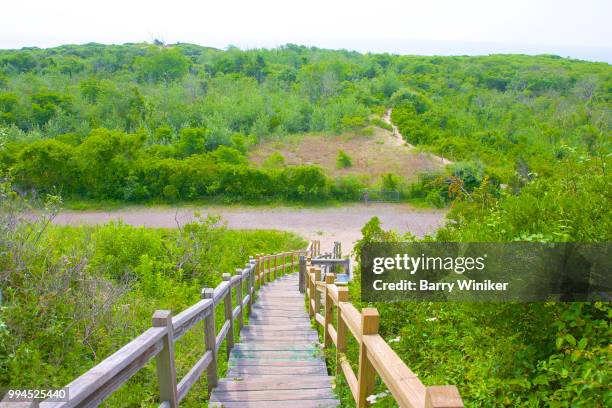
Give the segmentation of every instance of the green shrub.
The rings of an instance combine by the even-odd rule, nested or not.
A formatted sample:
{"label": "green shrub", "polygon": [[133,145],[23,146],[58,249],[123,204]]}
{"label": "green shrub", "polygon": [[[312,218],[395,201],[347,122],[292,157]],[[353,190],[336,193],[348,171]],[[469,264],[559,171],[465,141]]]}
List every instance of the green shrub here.
{"label": "green shrub", "polygon": [[336,160],[337,164],[337,167],[341,169],[346,168],[348,168],[352,166],[352,159],[347,153],[342,150],[339,150],[338,153]]}

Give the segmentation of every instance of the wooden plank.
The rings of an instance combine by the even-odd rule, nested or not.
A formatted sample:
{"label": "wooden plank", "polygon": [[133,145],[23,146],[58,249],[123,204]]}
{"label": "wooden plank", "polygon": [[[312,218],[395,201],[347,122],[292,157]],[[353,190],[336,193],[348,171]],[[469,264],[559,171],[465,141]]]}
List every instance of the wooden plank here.
{"label": "wooden plank", "polygon": [[250,367],[246,366],[235,368],[233,367],[229,368],[227,377],[231,378],[236,377],[241,378],[248,375],[275,375],[298,376],[312,375],[313,376],[327,376],[327,369],[324,367],[276,367],[272,366],[256,367]]}
{"label": "wooden plank", "polygon": [[282,341],[292,340],[293,341],[305,341],[303,340],[315,341],[312,339],[318,339],[318,334],[315,332],[305,332],[291,333],[286,332],[278,333],[267,332],[265,333],[246,333],[241,336],[241,341],[245,342],[250,341],[274,341],[275,338],[277,338],[279,342]]}
{"label": "wooden plank", "polygon": [[222,343],[225,339],[229,332],[231,326],[229,321],[225,321],[219,333],[216,337],[215,344],[215,353],[218,354],[218,350],[219,350]]}
{"label": "wooden plank", "polygon": [[295,325],[290,324],[282,325],[248,325],[244,327],[241,331],[241,333],[271,332],[272,333],[287,331],[294,332],[300,332],[304,331],[313,332],[313,330],[310,325],[307,323],[302,325],[295,324]]}
{"label": "wooden plank", "polygon": [[314,344],[305,342],[301,343],[291,344],[272,342],[263,342],[261,343],[237,343],[234,348],[234,350],[239,351],[286,351],[293,350],[308,351],[315,352],[319,350]]}
{"label": "wooden plank", "polygon": [[191,387],[200,377],[204,370],[206,370],[213,359],[212,351],[207,351],[198,361],[178,384],[178,400],[179,402],[184,398]]}
{"label": "wooden plank", "polygon": [[280,376],[270,376],[268,377],[256,377],[253,379],[248,379],[239,381],[227,380],[220,381],[217,390],[224,391],[245,391],[268,390],[274,389],[275,390],[302,389],[331,387],[331,383],[329,378],[322,376],[306,377],[300,378]]}
{"label": "wooden plank", "polygon": [[258,309],[253,311],[252,317],[263,316],[269,317],[272,316],[286,317],[295,318],[305,318],[307,314],[293,310],[268,309]]}
{"label": "wooden plank", "polygon": [[174,338],[175,341],[181,337],[186,332],[197,323],[205,318],[208,314],[212,312],[212,300],[207,299],[203,299],[181,312],[172,318]]}
{"label": "wooden plank", "polygon": [[231,358],[229,361],[229,367],[256,366],[266,366],[289,367],[300,367],[309,366],[324,367],[325,363],[321,359],[305,360],[297,361],[290,359],[264,359],[260,358],[256,359],[246,358]]}
{"label": "wooden plank", "polygon": [[[224,311],[226,323],[229,323],[229,327],[227,331],[227,337],[226,335],[227,345],[226,349],[227,353],[227,359],[229,359],[230,353],[233,347],[234,343],[234,316],[232,307],[232,292],[230,287],[230,289],[225,296],[224,301]],[[229,273],[223,273],[222,276],[223,281],[228,282],[230,281],[232,277]]]}
{"label": "wooden plank", "polygon": [[361,315],[357,309],[350,303],[346,302],[340,302],[338,307],[342,310],[342,318],[353,335],[359,344],[361,341],[361,334],[362,330],[361,323]]}
{"label": "wooden plank", "polygon": [[226,281],[224,281],[214,288],[213,298],[213,302],[215,306],[219,304],[224,299],[225,295],[229,292],[230,288],[230,283]]}
{"label": "wooden plank", "polygon": [[[217,351],[216,332],[215,313],[212,313],[206,317],[204,330],[205,344],[206,350],[211,352],[212,359],[207,370],[207,389],[209,396],[213,388],[217,385],[218,378],[217,367]],[[201,297],[207,299],[212,299],[214,295],[213,289],[206,288],[201,291]]]}
{"label": "wooden plank", "polygon": [[338,401],[334,399],[319,399],[317,400],[270,401],[240,402],[224,402],[223,404],[211,402],[208,406],[211,408],[286,408],[292,406],[302,408],[329,408],[338,407],[339,405]]}
{"label": "wooden plank", "polygon": [[214,391],[211,401],[226,402],[240,402],[269,401],[281,401],[304,400],[330,399],[334,398],[333,392],[327,388],[318,389],[308,388],[309,389],[287,390],[265,390],[243,391]]}
{"label": "wooden plank", "polygon": [[233,350],[233,358],[251,358],[274,359],[293,359],[297,361],[309,361],[315,359],[320,359],[320,357],[315,356],[314,352],[310,350],[260,350]]}
{"label": "wooden plank", "polygon": [[325,318],[321,314],[317,313],[315,315],[315,320],[320,326],[324,328],[325,326]]}
{"label": "wooden plank", "polygon": [[156,369],[158,381],[159,393],[160,401],[167,402],[170,408],[178,408],[178,399],[176,375],[174,347],[172,318],[170,310],[156,310],[152,317],[152,323],[153,327],[166,327],[166,334],[162,339],[163,349],[156,355]]}
{"label": "wooden plank", "polygon": [[357,401],[359,397],[359,393],[358,380],[348,360],[342,356],[341,359],[340,366],[344,375],[348,385],[351,391],[354,401]]}
{"label": "wooden plank", "polygon": [[[346,353],[347,345],[347,339],[346,335],[347,331],[347,327],[343,317],[341,308],[337,307],[336,310],[337,333],[336,350],[336,374],[338,374],[341,360],[341,356]],[[338,287],[338,300],[337,305],[341,302],[347,302],[349,294],[348,292],[348,288],[344,287]]]}
{"label": "wooden plank", "polygon": [[368,355],[369,359],[383,381],[387,386],[398,403],[404,407],[424,407],[426,388],[418,378],[406,365],[384,340],[383,338],[378,335],[364,336],[363,342],[368,350]]}
{"label": "wooden plank", "polygon": [[272,308],[276,310],[283,310],[292,311],[296,313],[301,313],[306,314],[306,310],[303,304],[295,304],[280,302],[276,302],[262,301],[256,303],[253,307],[253,311],[257,311],[268,310]]}
{"label": "wooden plank", "polygon": [[[368,350],[366,344],[362,341],[360,345],[358,381],[358,389],[359,393],[357,401],[357,405],[359,408],[368,406],[367,397],[374,392],[375,386],[376,371],[369,358],[368,357]],[[362,317],[361,321],[362,331],[362,338],[367,335],[374,335],[378,333],[379,327],[379,315],[377,309],[373,308],[364,308],[361,313]]]}
{"label": "wooden plank", "polygon": [[331,323],[329,323],[327,327],[327,334],[329,337],[331,342],[335,345],[339,344],[338,343],[337,337],[337,333],[335,329]]}
{"label": "wooden plank", "polygon": [[[70,401],[61,403],[45,403],[45,406],[77,407],[86,400],[89,401],[100,402],[133,375],[162,349],[160,340],[166,333],[166,328],[161,327],[157,328],[150,328],[107,358],[67,385],[70,390]],[[107,387],[111,382],[113,386]],[[121,380],[117,382],[113,380]]]}

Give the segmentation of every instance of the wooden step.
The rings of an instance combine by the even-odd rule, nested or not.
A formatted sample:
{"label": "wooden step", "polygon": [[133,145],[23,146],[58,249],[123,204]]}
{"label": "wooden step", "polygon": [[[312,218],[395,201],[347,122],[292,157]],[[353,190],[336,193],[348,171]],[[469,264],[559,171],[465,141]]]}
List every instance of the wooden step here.
{"label": "wooden step", "polygon": [[241,367],[233,367],[229,368],[227,376],[229,378],[244,378],[251,375],[275,375],[298,376],[328,376],[327,369],[324,367],[311,366],[299,367],[287,367],[265,366],[243,366]]}
{"label": "wooden step", "polygon": [[[285,408],[289,407],[302,408],[331,408],[339,406],[339,402],[334,399],[319,399],[317,400],[303,400],[281,401],[256,401],[224,402],[220,404],[216,407],[222,406],[224,408]],[[210,408],[216,408],[214,405]]]}
{"label": "wooden step", "polygon": [[275,389],[280,390],[318,388],[331,387],[331,381],[330,377],[320,376],[299,378],[282,376],[276,376],[272,375],[270,376],[251,377],[248,379],[237,381],[226,379],[221,380],[216,390],[223,391],[250,391]]}
{"label": "wooden step", "polygon": [[243,402],[266,401],[281,401],[310,400],[333,399],[334,395],[330,389],[322,388],[318,389],[308,388],[304,389],[281,390],[277,389],[269,390],[230,391],[219,391],[215,390],[211,396],[211,402],[219,402],[223,403],[230,402]]}

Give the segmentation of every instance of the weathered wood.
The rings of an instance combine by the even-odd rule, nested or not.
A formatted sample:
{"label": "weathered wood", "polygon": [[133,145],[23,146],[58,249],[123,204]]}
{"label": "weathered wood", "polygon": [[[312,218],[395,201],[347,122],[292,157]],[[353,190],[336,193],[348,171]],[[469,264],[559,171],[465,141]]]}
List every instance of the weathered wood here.
{"label": "weathered wood", "polygon": [[[234,322],[233,313],[232,298],[232,294],[231,290],[227,292],[224,301],[224,310],[225,318],[226,322],[229,322],[229,326],[226,339],[227,341],[227,359],[229,359],[230,353],[232,348],[234,344]],[[224,273],[222,276],[223,281],[228,281],[231,279],[231,275],[228,273]]]}
{"label": "weathered wood", "polygon": [[231,326],[230,324],[230,320],[226,320],[220,330],[216,337],[215,342],[215,353],[218,354],[219,349],[220,349],[223,342],[228,336],[228,334],[230,331]]}
{"label": "weathered wood", "polygon": [[454,386],[433,386],[428,388],[427,386],[425,402],[425,408],[460,408],[464,407],[462,399],[456,387]]}
{"label": "weathered wood", "polygon": [[[212,353],[211,357],[212,357],[211,361],[208,366],[207,373],[208,394],[210,395],[213,388],[218,384],[217,365],[216,328],[214,309],[213,312],[205,318],[204,330],[205,340],[205,346],[207,351]],[[207,288],[202,290],[201,296],[206,299],[212,299],[214,295],[213,289]]]}
{"label": "weathered wood", "polygon": [[314,308],[316,314],[320,309],[321,300],[321,296],[319,292],[316,291],[316,286],[317,282],[321,281],[321,268],[315,266],[314,271],[314,285],[313,287],[315,288],[314,292],[311,292],[314,299]]}
{"label": "weathered wood", "polygon": [[238,402],[226,402],[222,403],[216,402],[212,402],[207,406],[210,408],[287,408],[288,406],[292,406],[302,408],[330,408],[338,406],[338,401],[335,399],[318,399],[316,400],[302,400],[280,401],[262,401],[246,402],[242,401]]}
{"label": "weathered wood", "polygon": [[233,367],[228,370],[228,377],[242,377],[246,375],[280,375],[295,376],[316,375],[327,376],[327,369],[324,367],[276,367],[272,366],[260,367],[252,367],[244,366],[246,367],[233,368]]}
{"label": "weathered wood", "polygon": [[153,314],[152,321],[153,327],[166,327],[166,334],[162,340],[162,350],[156,355],[156,366],[159,390],[159,394],[161,402],[167,401],[171,408],[178,408],[178,398],[176,376],[173,334],[173,329],[171,311],[167,310],[158,310]]}
{"label": "weathered wood", "polygon": [[213,357],[212,351],[206,351],[205,353],[191,369],[179,383],[177,387],[178,391],[178,401],[180,402],[186,395],[193,384],[199,379],[201,375],[207,368],[212,361]]}
{"label": "weathered wood", "polygon": [[[244,321],[243,308],[243,301],[242,303],[243,295],[243,287],[242,280],[240,284],[236,289],[236,300],[237,308],[239,309],[237,314],[238,330],[240,330],[243,326]],[[242,275],[242,271],[239,269],[236,270],[237,275],[243,276]]]}
{"label": "weathered wood", "polygon": [[[319,240],[310,242],[307,250],[252,257],[243,269],[236,269],[234,277],[223,273],[223,282],[214,289],[203,289],[202,300],[172,318],[169,311],[157,311],[153,319],[154,326],[70,384],[70,402],[42,402],[41,407],[95,407],[156,355],[161,408],[175,408],[203,372],[207,371],[209,393],[218,385],[208,406],[272,408],[291,405],[303,407],[338,406],[333,396],[326,366],[315,346],[319,336],[310,326],[310,316],[324,327],[324,348],[336,343],[336,369],[343,372],[358,407],[366,406],[366,397],[373,392],[375,375],[379,375],[401,407],[450,408],[464,407],[456,387],[425,387],[377,332],[379,320],[376,309],[363,309],[361,313],[348,302],[348,289],[334,283],[334,276],[329,273],[321,283],[321,269],[312,265],[331,260],[341,261],[339,245],[334,245],[334,252],[321,255]],[[174,341],[203,319],[206,352],[177,384],[174,363]],[[217,381],[218,349],[226,339],[229,362],[228,376],[235,377],[240,381]],[[354,335],[360,347],[358,376],[345,357],[348,330]],[[214,308],[223,301],[225,319],[220,332],[216,335]],[[242,328],[241,343],[234,346],[234,327]],[[250,314],[249,326],[243,328],[245,306]],[[337,330],[333,325],[333,305],[337,305]],[[319,292],[325,295],[325,310],[320,315],[321,300]],[[308,311],[303,310],[303,297],[299,292],[307,294]],[[233,307],[232,288],[236,288],[236,306]],[[299,268],[297,274],[293,274],[297,259]],[[258,285],[260,302],[255,304]]]}
{"label": "weathered wood", "polygon": [[130,378],[162,349],[161,339],[166,335],[166,328],[154,328],[147,330],[139,336],[105,359],[100,363],[67,385],[70,390],[69,401],[63,402],[44,402],[40,404],[46,408],[57,407],[96,406],[116,389]]}
{"label": "weathered wood", "polygon": [[300,389],[319,388],[330,387],[330,380],[323,376],[319,376],[299,378],[280,376],[267,376],[254,379],[248,379],[239,381],[225,380],[221,380],[216,390],[225,391],[240,391],[275,390]]}
{"label": "weathered wood", "polygon": [[[360,346],[359,362],[358,381],[358,387],[359,393],[357,402],[357,406],[361,408],[367,405],[367,397],[372,394],[375,388],[375,381],[376,371],[373,366],[368,357],[368,350],[365,343],[362,339]],[[362,336],[373,335],[378,334],[379,324],[379,316],[378,311],[374,308],[364,308],[361,313],[362,319]]]}
{"label": "weathered wood", "polygon": [[206,317],[212,310],[213,303],[212,300],[202,300],[194,305],[186,309],[172,318],[174,341],[178,339],[191,328]]}
{"label": "weathered wood", "polygon": [[[330,295],[330,288],[335,281],[335,275],[325,275],[325,291],[324,320],[323,324],[324,332],[324,348],[330,348],[333,343],[335,342],[330,334],[329,327],[333,321],[333,301]],[[335,329],[334,332],[335,335]]]}
{"label": "weathered wood", "polygon": [[243,402],[266,401],[281,401],[304,400],[329,399],[334,398],[333,392],[329,389],[319,389],[307,388],[309,389],[279,390],[263,390],[241,391],[221,391],[215,390],[213,401],[230,402]]}
{"label": "weathered wood", "polygon": [[300,255],[302,256],[299,256],[299,266],[298,264],[299,272],[299,292],[301,293],[305,293],[306,283],[307,266],[306,265],[306,258],[304,255]]}

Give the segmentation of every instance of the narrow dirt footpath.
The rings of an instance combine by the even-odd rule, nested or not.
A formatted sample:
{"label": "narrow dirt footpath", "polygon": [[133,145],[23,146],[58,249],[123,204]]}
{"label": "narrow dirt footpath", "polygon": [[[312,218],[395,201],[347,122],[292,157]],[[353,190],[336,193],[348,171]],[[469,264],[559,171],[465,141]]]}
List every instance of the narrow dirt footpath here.
{"label": "narrow dirt footpath", "polygon": [[354,242],[361,237],[361,229],[372,217],[377,216],[381,219],[384,227],[402,232],[410,232],[418,236],[431,233],[444,224],[444,210],[423,210],[400,204],[376,204],[370,205],[354,204],[341,207],[317,208],[301,208],[279,207],[268,208],[254,207],[226,207],[216,206],[183,208],[179,209],[138,207],[113,211],[64,211],[55,218],[54,223],[60,225],[93,225],[121,219],[126,224],[137,226],[175,228],[178,223],[182,225],[192,220],[195,210],[203,215],[208,214],[220,215],[230,229],[271,229],[291,231],[300,235],[307,239],[319,239],[324,250],[331,249],[334,241],[341,241],[346,254],[353,246]]}
{"label": "narrow dirt footpath", "polygon": [[[393,135],[396,137],[397,143],[400,146],[404,145],[411,149],[415,147],[406,141],[396,125],[392,123],[391,116],[392,112],[392,108],[388,108],[385,114],[382,119],[391,126]],[[443,157],[435,155],[431,153],[427,153],[431,158],[442,163],[443,165],[452,164],[453,162]]]}

